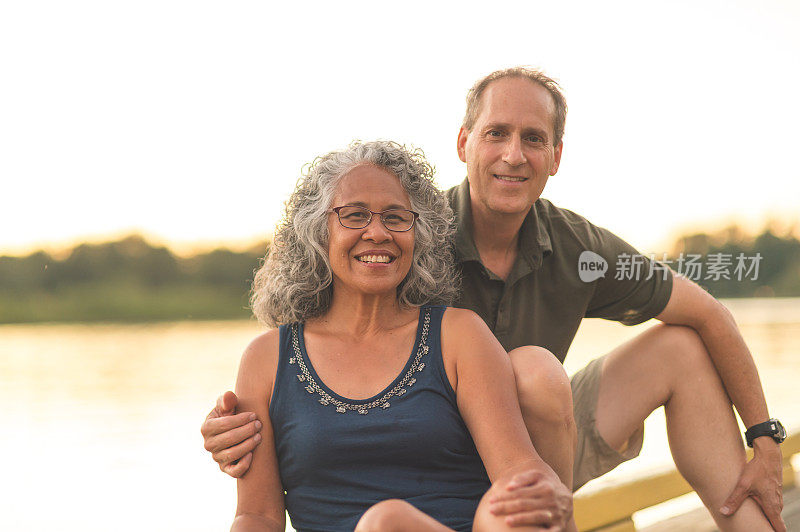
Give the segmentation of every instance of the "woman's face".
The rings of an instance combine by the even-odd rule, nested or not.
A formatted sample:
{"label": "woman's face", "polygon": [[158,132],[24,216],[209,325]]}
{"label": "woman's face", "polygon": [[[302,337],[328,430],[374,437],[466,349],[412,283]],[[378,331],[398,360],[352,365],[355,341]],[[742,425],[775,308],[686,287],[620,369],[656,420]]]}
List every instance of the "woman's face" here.
{"label": "woman's face", "polygon": [[[415,229],[404,232],[389,231],[381,221],[380,216],[374,214],[368,226],[360,229],[344,228],[335,213],[330,213],[328,220],[329,242],[328,252],[333,275],[334,291],[345,289],[364,294],[396,294],[396,289],[409,272],[413,257]],[[361,164],[340,178],[334,197],[331,208],[349,205],[357,205],[376,212],[392,209],[411,209],[409,198],[397,177],[387,170],[370,164]]]}

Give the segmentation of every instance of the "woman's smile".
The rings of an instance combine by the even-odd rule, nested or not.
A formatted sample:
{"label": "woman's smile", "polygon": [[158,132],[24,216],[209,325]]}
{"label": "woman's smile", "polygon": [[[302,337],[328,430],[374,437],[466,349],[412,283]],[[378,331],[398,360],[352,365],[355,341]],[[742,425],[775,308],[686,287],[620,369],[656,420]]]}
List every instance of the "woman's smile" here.
{"label": "woman's smile", "polygon": [[367,264],[388,264],[394,261],[396,257],[392,254],[381,250],[369,250],[358,254],[355,258],[360,262]]}

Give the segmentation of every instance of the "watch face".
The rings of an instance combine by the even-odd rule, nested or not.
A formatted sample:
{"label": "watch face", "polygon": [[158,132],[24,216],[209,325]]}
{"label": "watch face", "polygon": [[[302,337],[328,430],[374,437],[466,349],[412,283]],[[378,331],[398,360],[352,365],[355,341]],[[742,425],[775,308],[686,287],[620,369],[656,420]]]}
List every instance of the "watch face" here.
{"label": "watch face", "polygon": [[777,432],[776,439],[779,443],[783,442],[786,438],[787,434],[785,429],[781,423],[777,420],[774,420],[775,423],[777,428]]}

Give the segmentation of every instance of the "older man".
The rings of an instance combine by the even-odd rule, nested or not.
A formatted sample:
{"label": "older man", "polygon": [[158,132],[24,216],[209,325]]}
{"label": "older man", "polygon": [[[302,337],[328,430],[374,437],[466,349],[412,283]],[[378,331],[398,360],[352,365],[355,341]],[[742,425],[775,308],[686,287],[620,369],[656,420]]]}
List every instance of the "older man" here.
{"label": "older man", "polygon": [[[642,257],[629,244],[578,215],[539,198],[549,177],[557,173],[562,153],[566,103],[556,83],[539,71],[517,68],[495,72],[479,81],[469,92],[466,115],[458,136],[458,155],[467,166],[467,180],[446,192],[457,217],[456,253],[463,275],[462,295],[456,305],[474,310],[485,320],[507,351],[526,345],[542,345],[558,358],[536,349],[517,349],[512,357],[523,415],[535,448],[565,484],[575,489],[637,455],[641,447],[644,419],[659,406],[665,406],[670,446],[677,468],[698,493],[720,527],[725,530],[786,530],[782,518],[780,423],[770,419],[755,364],[728,310],[697,285]],[[202,427],[207,446],[224,471],[236,477],[248,469],[258,423],[247,412],[234,415],[235,397],[223,396]],[[599,317],[633,325],[654,317],[663,322],[591,363],[568,380],[561,365],[583,317]],[[578,271],[587,251],[611,265],[625,257],[640,257],[638,275],[587,277]],[[754,458],[747,462],[730,401],[748,428],[747,440],[754,448]],[[507,501],[509,511],[519,511],[520,500]]]}

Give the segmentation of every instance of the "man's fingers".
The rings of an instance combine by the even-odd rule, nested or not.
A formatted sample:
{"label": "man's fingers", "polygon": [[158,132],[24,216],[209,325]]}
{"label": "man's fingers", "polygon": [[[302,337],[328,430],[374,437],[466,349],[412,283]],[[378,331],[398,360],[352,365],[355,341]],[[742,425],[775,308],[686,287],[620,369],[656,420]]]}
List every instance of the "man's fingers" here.
{"label": "man's fingers", "polygon": [[505,517],[506,524],[512,527],[519,526],[535,526],[550,527],[553,523],[553,515],[550,511],[542,510],[514,514]]}
{"label": "man's fingers", "polygon": [[216,454],[226,449],[231,448],[243,442],[248,438],[252,437],[260,431],[261,427],[260,421],[256,420],[243,425],[215,435],[206,437],[204,443],[204,447],[209,451]]}
{"label": "man's fingers", "polygon": [[495,515],[509,515],[523,512],[538,511],[550,511],[544,501],[537,499],[530,499],[526,498],[524,499],[502,500],[491,503],[489,508],[491,513]]}
{"label": "man's fingers", "polygon": [[216,407],[220,415],[228,415],[233,414],[238,403],[238,399],[234,392],[230,391],[227,391],[219,397],[217,403]]}
{"label": "man's fingers", "polygon": [[526,486],[529,486],[537,482],[543,478],[543,472],[536,470],[529,470],[524,472],[514,475],[506,487],[506,489],[511,490]]}
{"label": "man's fingers", "polygon": [[213,459],[220,464],[228,464],[240,459],[253,450],[260,442],[262,438],[260,433],[258,433],[236,445],[221,450],[212,454]]}
{"label": "man's fingers", "polygon": [[781,515],[781,510],[783,506],[782,493],[779,492],[775,500],[769,503],[766,503],[756,496],[753,497],[759,505],[775,531],[780,532],[786,532],[786,526]]}
{"label": "man's fingers", "polygon": [[740,482],[725,502],[719,511],[724,515],[729,516],[736,512],[748,494],[749,485]]}
{"label": "man's fingers", "polygon": [[551,504],[553,500],[552,491],[548,491],[545,487],[539,485],[527,487],[519,488],[512,491],[500,490],[494,492],[490,499],[490,503],[514,500],[525,499],[535,500],[541,503],[539,507],[543,507]]}
{"label": "man's fingers", "polygon": [[780,513],[772,511],[773,512],[766,512],[765,514],[770,522],[773,528],[777,532],[786,532],[787,530],[785,523]]}
{"label": "man's fingers", "polygon": [[224,465],[220,465],[221,470],[234,478],[240,478],[250,467],[252,460],[252,452],[250,452],[235,463]]}
{"label": "man's fingers", "polygon": [[253,422],[257,419],[255,413],[249,412],[244,412],[239,414],[215,418],[209,418],[201,425],[201,432],[205,439],[215,436],[246,425]]}
{"label": "man's fingers", "polygon": [[231,415],[235,412],[235,408],[238,403],[238,398],[233,392],[228,391],[218,397],[215,407],[209,412],[206,419],[212,419]]}

